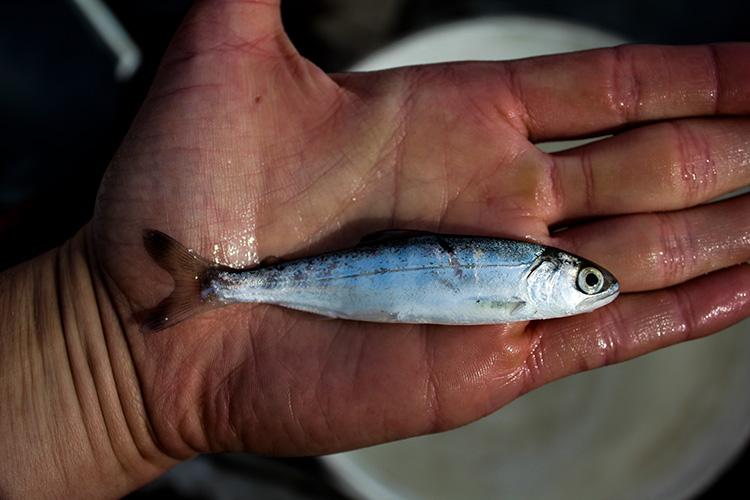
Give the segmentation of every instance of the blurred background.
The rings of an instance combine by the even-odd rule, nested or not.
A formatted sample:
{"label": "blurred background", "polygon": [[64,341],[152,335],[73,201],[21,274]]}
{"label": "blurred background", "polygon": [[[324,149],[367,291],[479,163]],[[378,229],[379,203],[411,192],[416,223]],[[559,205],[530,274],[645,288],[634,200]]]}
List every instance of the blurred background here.
{"label": "blurred background", "polygon": [[[60,0],[53,2],[5,0],[0,5],[0,115],[0,238],[0,270],[32,257],[67,239],[90,217],[99,180],[144,97],[157,66],[176,27],[192,3],[186,0]],[[535,16],[579,23],[634,42],[681,44],[750,40],[750,1],[736,1],[570,0],[561,3],[551,0],[377,0],[284,0],[282,10],[286,30],[300,52],[327,71],[343,71],[373,53],[409,35],[448,22],[490,16]],[[180,466],[161,479],[128,497],[133,499],[156,498],[274,498],[285,499],[348,498],[362,493],[342,485],[340,467],[334,462],[323,462],[319,459],[271,459],[233,454],[199,458]],[[750,455],[746,444],[743,451],[699,493],[699,498],[725,497],[750,469]]]}

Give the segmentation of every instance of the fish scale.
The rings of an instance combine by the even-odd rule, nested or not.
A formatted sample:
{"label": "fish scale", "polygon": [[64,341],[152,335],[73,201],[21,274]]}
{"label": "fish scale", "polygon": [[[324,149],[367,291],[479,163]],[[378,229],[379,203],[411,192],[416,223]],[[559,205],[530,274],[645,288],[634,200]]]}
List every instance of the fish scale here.
{"label": "fish scale", "polygon": [[[387,235],[353,248],[272,265],[246,269],[235,269],[208,263],[162,233],[151,232],[144,239],[147,250],[175,279],[175,292],[153,310],[147,323],[148,329],[160,329],[175,323],[199,311],[234,303],[265,303],[337,318],[378,322],[460,325],[492,324],[558,317],[587,312],[614,300],[619,290],[616,279],[602,267],[558,249],[528,242],[495,238],[400,232],[392,237]],[[594,294],[581,290],[579,275],[584,269],[601,277],[601,287]],[[182,274],[193,276],[191,280],[183,279]]]}
{"label": "fish scale", "polygon": [[307,259],[252,272],[220,272],[212,283],[217,299],[228,302],[263,302],[343,318],[375,321],[460,324],[494,321],[497,315],[482,302],[489,300],[497,302],[509,297],[516,303],[525,299],[524,289],[519,286],[521,274],[544,250],[539,245],[523,244],[517,248],[506,245],[501,241],[425,236],[412,239],[407,245],[383,243],[370,251],[357,250]]}

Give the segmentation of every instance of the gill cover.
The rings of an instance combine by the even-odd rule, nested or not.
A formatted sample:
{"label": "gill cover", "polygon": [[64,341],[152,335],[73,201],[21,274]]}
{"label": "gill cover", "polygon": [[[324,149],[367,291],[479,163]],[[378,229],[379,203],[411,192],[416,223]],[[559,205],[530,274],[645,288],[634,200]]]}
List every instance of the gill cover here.
{"label": "gill cover", "polygon": [[612,274],[602,267],[590,261],[554,248],[547,248],[537,259],[530,270],[527,280],[529,297],[541,316],[551,318],[591,311],[614,299],[619,292],[619,284]]}

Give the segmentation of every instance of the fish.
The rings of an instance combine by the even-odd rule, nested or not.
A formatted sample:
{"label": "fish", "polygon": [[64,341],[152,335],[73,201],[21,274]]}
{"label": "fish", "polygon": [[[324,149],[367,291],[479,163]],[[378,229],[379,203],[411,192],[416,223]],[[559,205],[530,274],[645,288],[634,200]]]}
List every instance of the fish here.
{"label": "fish", "polygon": [[367,237],[357,246],[339,251],[241,269],[210,262],[159,230],[145,230],[143,234],[144,247],[155,262],[171,274],[175,284],[172,293],[155,307],[145,312],[141,327],[142,331],[158,331],[172,326],[194,315],[229,304],[242,303],[269,304],[338,319],[388,323],[459,325],[485,325],[556,318],[590,312],[615,300],[620,289],[618,280],[602,266],[560,249],[531,242],[499,238],[441,234],[413,231],[386,231]]}

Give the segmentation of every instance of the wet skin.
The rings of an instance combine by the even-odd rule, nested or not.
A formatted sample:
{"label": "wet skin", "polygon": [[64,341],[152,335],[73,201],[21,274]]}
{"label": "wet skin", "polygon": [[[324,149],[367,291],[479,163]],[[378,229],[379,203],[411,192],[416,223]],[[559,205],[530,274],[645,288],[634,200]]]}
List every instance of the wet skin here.
{"label": "wet skin", "polygon": [[[136,377],[138,390],[123,399],[150,429],[136,438],[139,448],[156,450],[148,460],[165,465],[203,451],[236,450],[291,455],[332,452],[451,428],[474,420],[549,381],[718,331],[750,314],[750,245],[750,196],[705,206],[699,204],[750,182],[750,64],[750,45],[739,44],[693,47],[626,47],[502,63],[456,63],[361,74],[327,75],[297,53],[283,33],[275,3],[212,0],[197,4],[178,32],[145,103],[105,176],[92,222],[86,228],[98,277],[116,314],[108,317],[107,335],[117,340],[111,358],[132,361],[117,377]],[[526,239],[562,248],[600,263],[620,279],[622,297],[594,313],[564,319],[475,327],[375,324],[333,320],[265,305],[236,305],[212,311],[157,334],[142,335],[133,313],[154,305],[171,291],[172,281],[148,257],[140,240],[143,228],[154,228],[223,263],[240,267],[267,256],[297,257],[351,245],[367,233],[392,227]],[[614,130],[614,137],[551,156],[533,145],[538,141],[600,135]],[[598,217],[552,235],[549,228]]]}

